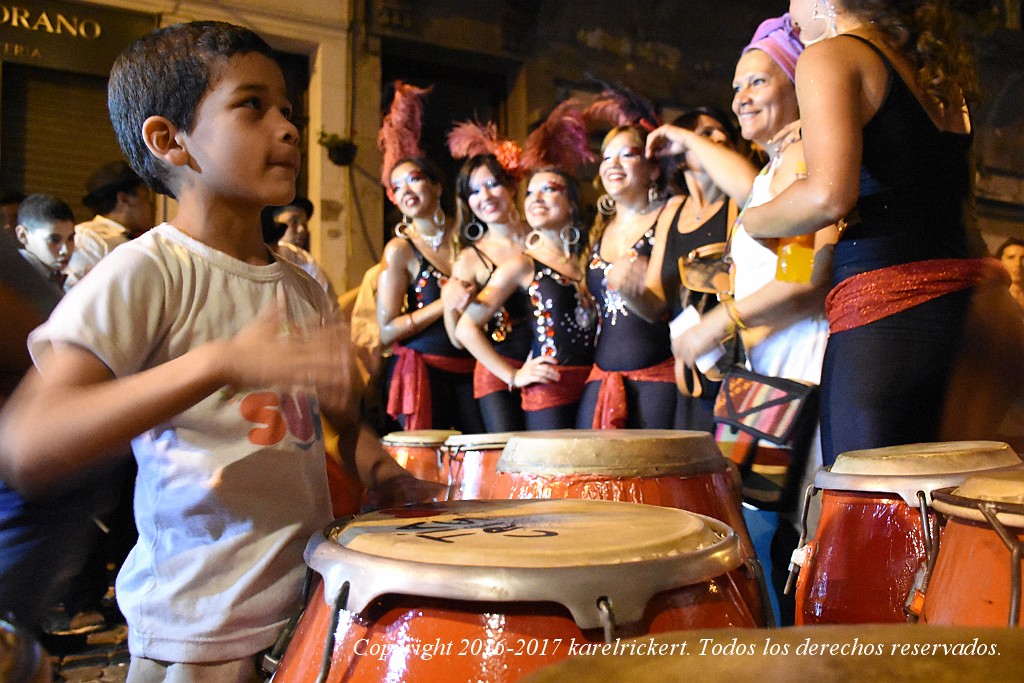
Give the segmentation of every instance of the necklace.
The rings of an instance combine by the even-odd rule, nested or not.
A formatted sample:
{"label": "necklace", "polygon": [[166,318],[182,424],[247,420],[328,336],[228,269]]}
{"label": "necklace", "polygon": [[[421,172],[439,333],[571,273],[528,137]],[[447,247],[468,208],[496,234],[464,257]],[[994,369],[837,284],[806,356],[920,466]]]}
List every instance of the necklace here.
{"label": "necklace", "polygon": [[716,205],[721,201],[722,197],[719,196],[712,200],[707,202],[701,207],[697,211],[694,218],[696,224],[700,224],[702,221],[704,211]]}
{"label": "necklace", "polygon": [[427,235],[418,230],[417,233],[420,237],[435,253],[439,248],[443,240],[445,234],[443,230],[442,230],[432,235]]}

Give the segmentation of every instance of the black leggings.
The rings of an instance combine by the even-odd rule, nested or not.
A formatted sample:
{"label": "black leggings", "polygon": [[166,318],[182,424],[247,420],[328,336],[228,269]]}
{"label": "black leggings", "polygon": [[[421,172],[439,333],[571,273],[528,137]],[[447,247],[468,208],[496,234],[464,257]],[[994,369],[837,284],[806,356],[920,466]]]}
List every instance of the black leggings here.
{"label": "black leggings", "polygon": [[[480,413],[480,407],[473,395],[473,373],[454,373],[438,368],[426,366],[431,389],[432,429],[453,429],[466,434],[483,433],[484,423]],[[391,358],[388,365],[384,396],[385,406],[389,393],[391,380],[396,360]]]}
{"label": "black leggings", "polygon": [[[627,378],[624,382],[628,414],[626,428],[635,429],[674,429],[677,399],[680,395],[674,383],[662,382],[633,381]],[[602,382],[592,380],[585,387],[579,408],[576,426],[581,429],[592,429],[592,422]]]}
{"label": "black leggings", "polygon": [[497,391],[477,399],[487,433],[493,433],[523,431],[526,427],[524,412],[521,405],[521,393],[517,390],[512,391]]}
{"label": "black leggings", "polygon": [[525,411],[525,422],[527,431],[570,429],[575,427],[578,410],[579,402],[575,402],[570,404],[553,407],[535,411]]}
{"label": "black leggings", "polygon": [[953,367],[960,349],[964,320],[973,290],[965,290],[949,294],[867,325],[830,335],[826,350],[822,375],[822,441],[824,465],[831,465],[839,454],[849,451],[912,443],[934,442],[939,439],[946,394]]}

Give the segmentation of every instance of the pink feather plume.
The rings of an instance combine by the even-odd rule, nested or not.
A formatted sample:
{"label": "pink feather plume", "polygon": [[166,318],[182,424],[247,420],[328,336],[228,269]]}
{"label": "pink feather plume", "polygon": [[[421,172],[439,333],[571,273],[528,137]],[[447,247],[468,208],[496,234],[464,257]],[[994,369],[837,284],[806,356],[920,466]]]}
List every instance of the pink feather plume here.
{"label": "pink feather plume", "polygon": [[494,123],[481,124],[473,121],[466,121],[456,125],[449,133],[448,138],[449,151],[454,159],[467,158],[484,154],[493,154],[505,170],[511,175],[518,177],[523,172],[522,157],[522,149],[513,141],[501,138]]}
{"label": "pink feather plume", "polygon": [[628,125],[639,125],[649,131],[659,126],[661,122],[650,103],[634,92],[624,86],[611,84],[599,81],[605,88],[598,97],[584,112],[583,116],[589,129],[608,129]]}
{"label": "pink feather plume", "polygon": [[403,158],[421,156],[420,140],[422,131],[423,105],[423,98],[433,87],[421,88],[396,80],[394,87],[395,92],[389,112],[384,118],[383,123],[378,135],[377,144],[383,155],[381,167],[381,181],[391,202],[395,201],[391,188],[390,175],[396,163]]}
{"label": "pink feather plume", "polygon": [[555,107],[544,122],[533,131],[527,139],[523,159],[523,166],[529,170],[552,165],[572,175],[581,164],[594,160],[594,154],[589,150],[585,122],[577,101],[571,99],[563,102]]}

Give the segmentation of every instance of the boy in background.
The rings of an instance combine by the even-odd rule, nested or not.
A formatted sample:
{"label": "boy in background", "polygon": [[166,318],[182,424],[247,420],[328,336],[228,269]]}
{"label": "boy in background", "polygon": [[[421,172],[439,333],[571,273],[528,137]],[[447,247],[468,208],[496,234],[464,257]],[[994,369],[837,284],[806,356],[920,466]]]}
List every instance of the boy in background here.
{"label": "boy in background", "polygon": [[63,291],[65,279],[64,271],[75,248],[75,225],[73,212],[66,203],[50,195],[42,194],[32,194],[25,198],[19,206],[15,234],[21,245],[20,253],[30,264],[58,290]]}
{"label": "boy in background", "polygon": [[[180,212],[173,219],[115,250],[69,293],[47,322],[28,341],[39,372],[26,378],[0,418],[0,477],[26,494],[44,491],[114,457],[129,438],[138,464],[135,505],[140,538],[117,578],[116,594],[129,627],[130,681],[258,681],[256,658],[271,645],[298,602],[304,569],[301,552],[310,536],[330,520],[320,411],[351,435],[357,396],[347,330],[331,321],[323,289],[302,271],[272,256],[261,239],[260,212],[265,206],[287,204],[294,195],[301,154],[282,75],[269,46],[250,30],[218,22],[194,22],[159,29],[133,43],[116,61],[109,80],[109,108],[117,137],[132,166],[154,190],[177,198]],[[391,488],[408,477],[382,450],[358,449],[371,455],[356,464],[366,486]]]}

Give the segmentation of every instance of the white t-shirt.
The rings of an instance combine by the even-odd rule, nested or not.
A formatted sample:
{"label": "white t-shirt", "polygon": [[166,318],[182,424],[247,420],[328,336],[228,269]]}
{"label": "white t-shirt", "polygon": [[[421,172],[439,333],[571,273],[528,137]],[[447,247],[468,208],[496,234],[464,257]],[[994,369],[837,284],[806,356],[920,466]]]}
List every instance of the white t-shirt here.
{"label": "white t-shirt", "polygon": [[[129,645],[132,655],[173,662],[206,662],[246,657],[270,646],[289,615],[298,607],[304,567],[302,552],[310,536],[331,519],[319,409],[315,393],[295,386],[288,390],[255,387],[233,394],[221,389],[182,413],[136,437],[131,443],[139,466],[134,505],[140,538],[117,578],[116,589],[119,604],[129,624]],[[322,288],[299,269],[281,261],[256,267],[205,246],[166,223],[112,252],[66,296],[47,322],[31,334],[28,345],[37,364],[54,341],[69,342],[93,352],[118,378],[157,366],[206,342],[233,336],[274,300],[284,299],[290,322],[316,324],[328,310]]]}
{"label": "white t-shirt", "polygon": [[65,290],[76,284],[116,247],[128,242],[129,231],[122,224],[98,214],[91,220],[75,226],[75,249],[65,270],[67,277]]}

